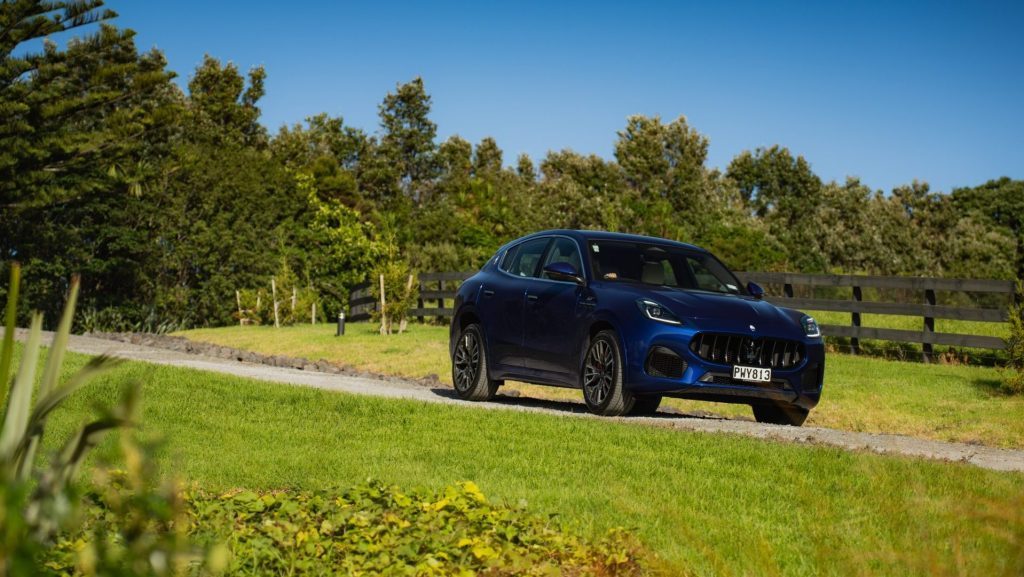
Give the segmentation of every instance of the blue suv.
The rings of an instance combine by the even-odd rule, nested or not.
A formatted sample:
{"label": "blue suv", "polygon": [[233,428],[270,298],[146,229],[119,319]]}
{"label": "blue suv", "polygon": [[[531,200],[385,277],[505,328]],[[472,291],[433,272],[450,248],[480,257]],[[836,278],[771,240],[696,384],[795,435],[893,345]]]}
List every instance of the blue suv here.
{"label": "blue suv", "polygon": [[653,414],[665,396],[751,405],[757,421],[800,426],[820,398],[824,372],[824,346],[817,323],[808,315],[763,301],[763,289],[751,282],[745,286],[713,255],[700,247],[658,238],[595,231],[557,230],[536,233],[508,243],[459,289],[449,335],[455,391],[466,400],[490,400],[505,380],[582,389],[587,408],[598,415]]}

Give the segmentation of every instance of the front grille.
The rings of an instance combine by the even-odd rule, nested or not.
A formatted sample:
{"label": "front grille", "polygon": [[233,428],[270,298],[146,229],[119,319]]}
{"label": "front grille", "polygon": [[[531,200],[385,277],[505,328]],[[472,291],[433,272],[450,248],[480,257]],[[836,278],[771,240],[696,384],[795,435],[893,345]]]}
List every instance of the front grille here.
{"label": "front grille", "polygon": [[802,342],[770,338],[754,338],[744,335],[712,333],[699,333],[691,339],[690,350],[700,358],[717,363],[742,365],[780,369],[793,368],[804,358],[804,347]]}
{"label": "front grille", "polygon": [[681,378],[687,366],[687,364],[675,353],[669,349],[664,347],[657,346],[652,348],[647,358],[645,365],[645,370],[650,376],[673,378]]}

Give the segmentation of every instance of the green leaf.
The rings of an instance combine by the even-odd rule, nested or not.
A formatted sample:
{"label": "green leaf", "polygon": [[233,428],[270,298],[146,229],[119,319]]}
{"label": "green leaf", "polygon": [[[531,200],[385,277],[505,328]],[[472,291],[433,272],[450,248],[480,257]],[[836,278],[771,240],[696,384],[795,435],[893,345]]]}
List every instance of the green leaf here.
{"label": "green leaf", "polygon": [[7,411],[0,434],[0,459],[6,466],[16,466],[19,459],[19,448],[23,443],[31,410],[31,403],[40,346],[42,316],[36,313],[32,318],[28,340],[23,350],[20,369],[11,386]]}

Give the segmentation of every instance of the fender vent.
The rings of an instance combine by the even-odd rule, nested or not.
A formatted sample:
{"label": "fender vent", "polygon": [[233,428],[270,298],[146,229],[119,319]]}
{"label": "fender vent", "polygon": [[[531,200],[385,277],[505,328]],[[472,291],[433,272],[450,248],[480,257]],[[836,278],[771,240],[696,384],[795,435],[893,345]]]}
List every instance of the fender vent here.
{"label": "fender vent", "polygon": [[652,376],[678,379],[682,377],[687,365],[677,354],[667,348],[659,346],[654,346],[649,353],[645,365],[645,369],[648,374]]}

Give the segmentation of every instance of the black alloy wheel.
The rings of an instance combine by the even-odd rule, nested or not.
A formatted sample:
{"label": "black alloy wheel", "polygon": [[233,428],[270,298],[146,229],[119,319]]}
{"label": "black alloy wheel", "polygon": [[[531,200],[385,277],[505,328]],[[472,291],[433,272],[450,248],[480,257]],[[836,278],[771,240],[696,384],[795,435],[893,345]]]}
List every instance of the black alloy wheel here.
{"label": "black alloy wheel", "polygon": [[452,361],[453,371],[453,381],[456,392],[461,398],[476,401],[483,401],[490,400],[494,397],[500,382],[489,379],[486,352],[484,348],[479,325],[470,323],[461,333],[455,349]]}
{"label": "black alloy wheel", "polygon": [[622,358],[615,332],[609,330],[598,333],[592,339],[584,361],[581,381],[586,404],[593,413],[608,416],[618,416],[629,412],[633,408],[634,396],[624,388]]}

